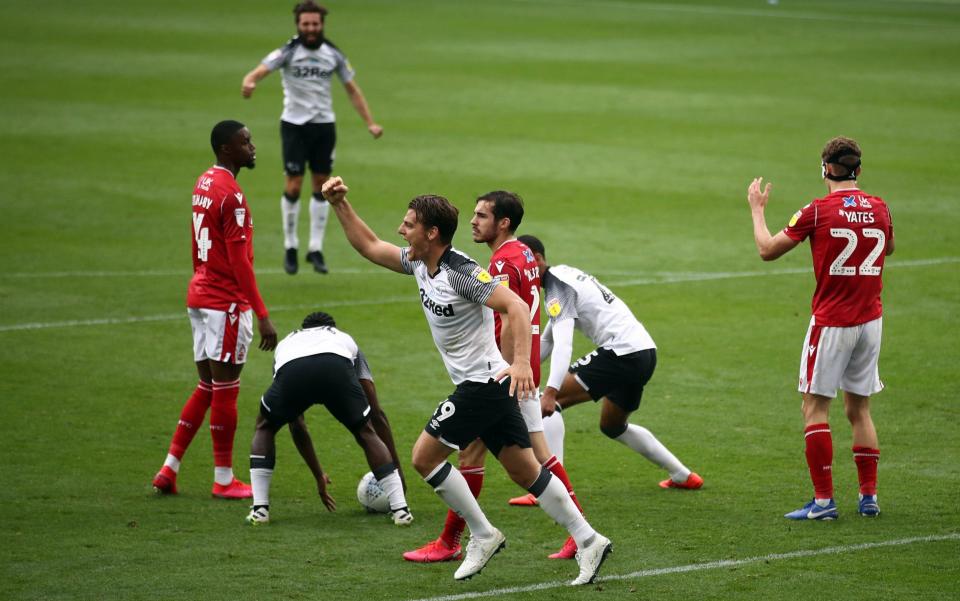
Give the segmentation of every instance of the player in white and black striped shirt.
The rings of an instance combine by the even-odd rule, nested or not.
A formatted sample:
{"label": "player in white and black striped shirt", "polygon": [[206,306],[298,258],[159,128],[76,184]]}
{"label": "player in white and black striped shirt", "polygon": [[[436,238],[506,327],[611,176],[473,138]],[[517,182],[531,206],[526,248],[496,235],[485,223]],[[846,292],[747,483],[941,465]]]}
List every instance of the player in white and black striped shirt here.
{"label": "player in white and black striped shirt", "polygon": [[[516,398],[532,392],[534,385],[529,359],[530,347],[529,307],[518,295],[494,281],[487,271],[450,245],[457,226],[458,210],[441,196],[425,195],[412,199],[398,231],[410,246],[402,248],[382,240],[357,216],[346,197],[347,189],[340,177],[333,177],[323,187],[324,196],[332,205],[352,246],[368,260],[396,272],[414,275],[419,286],[419,298],[436,344],[456,389],[445,401],[441,402],[413,447],[413,466],[451,508],[464,517],[472,532],[465,559],[454,574],[457,580],[467,579],[480,572],[492,556],[505,545],[505,537],[487,519],[459,471],[446,460],[449,455],[480,437],[505,468],[512,479],[537,497],[540,506],[572,535],[580,548],[580,573],[571,585],[591,583],[612,546],[609,540],[594,530],[577,509],[562,483],[536,461]],[[507,314],[514,343],[514,364],[507,366],[495,343],[492,310]]]}

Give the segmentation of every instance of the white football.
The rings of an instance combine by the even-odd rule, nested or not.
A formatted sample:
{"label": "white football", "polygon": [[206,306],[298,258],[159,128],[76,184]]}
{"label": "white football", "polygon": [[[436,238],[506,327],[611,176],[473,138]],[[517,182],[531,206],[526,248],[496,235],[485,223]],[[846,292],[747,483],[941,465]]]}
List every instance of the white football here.
{"label": "white football", "polygon": [[371,472],[367,472],[358,483],[357,494],[358,502],[370,513],[388,513],[390,508],[388,496],[374,476]]}

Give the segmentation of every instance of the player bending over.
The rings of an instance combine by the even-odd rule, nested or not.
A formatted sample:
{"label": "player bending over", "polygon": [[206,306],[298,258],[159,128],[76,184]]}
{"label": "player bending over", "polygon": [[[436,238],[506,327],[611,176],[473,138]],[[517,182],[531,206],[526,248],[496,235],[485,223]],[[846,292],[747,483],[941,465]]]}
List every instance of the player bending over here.
{"label": "player bending over", "polygon": [[812,301],[812,315],[801,354],[799,381],[805,427],[806,460],[814,487],[814,498],[804,506],[784,516],[796,520],[830,520],[839,516],[833,497],[832,469],[833,447],[828,418],[829,406],[838,389],[843,389],[845,410],[853,432],[853,455],[859,478],[859,514],[866,516],[878,516],[877,490],[878,440],[869,407],[870,396],[884,389],[877,370],[882,328],[881,288],[884,259],[894,251],[893,227],[888,207],[881,199],[860,191],[857,178],[861,171],[861,148],[852,138],[836,137],[827,142],[821,154],[823,176],[829,195],[815,200],[798,211],[784,229],[771,237],[763,214],[769,198],[770,183],[761,190],[762,178],[755,178],[747,190],[753,220],[755,240],[759,254],[766,261],[777,259],[809,237],[817,286]]}
{"label": "player bending over", "polygon": [[281,341],[275,352],[274,381],[262,397],[250,453],[250,471],[253,490],[253,506],[246,519],[249,524],[264,524],[269,522],[269,491],[275,464],[275,434],[288,423],[297,448],[314,475],[320,497],[330,512],[337,506],[325,487],[330,480],[319,465],[302,413],[314,404],[321,404],[354,435],[356,441],[365,453],[368,465],[389,499],[392,518],[396,525],[409,525],[413,520],[404,495],[404,489],[389,428],[377,402],[375,413],[388,434],[389,446],[380,437],[371,422],[372,407],[360,381],[373,381],[366,361],[352,337],[337,328],[334,319],[326,313],[316,312],[305,317],[301,329],[293,332]]}
{"label": "player bending over", "polygon": [[[545,415],[591,400],[601,401],[600,430],[608,437],[632,449],[668,472],[670,478],[660,482],[662,488],[697,489],[703,485],[703,479],[684,465],[645,427],[628,423],[630,415],[639,408],[644,387],[652,376],[656,365],[656,347],[648,332],[622,301],[593,277],[576,268],[564,265],[550,266],[546,262],[544,244],[534,236],[526,235],[518,238],[532,250],[539,266],[544,288],[544,298],[549,321],[542,338],[541,359],[551,358],[550,375],[540,402]],[[570,365],[574,329],[580,329],[598,348]]]}
{"label": "player bending over", "polygon": [[[530,364],[530,329],[529,308],[514,292],[496,283],[485,269],[450,245],[457,226],[458,210],[441,196],[421,195],[412,200],[397,232],[409,243],[405,249],[381,240],[357,215],[346,198],[348,189],[338,176],[325,182],[322,193],[331,203],[351,245],[367,260],[397,272],[414,276],[419,289],[418,298],[445,366],[457,389],[440,403],[415,444],[412,459],[414,468],[453,510],[464,518],[472,533],[464,560],[453,575],[457,581],[475,576],[505,544],[505,536],[488,521],[461,473],[446,460],[453,451],[463,449],[479,437],[507,471],[510,478],[536,496],[541,507],[573,536],[579,548],[579,574],[570,584],[579,586],[593,581],[612,546],[608,539],[595,531],[578,510],[562,483],[536,461],[517,400],[534,392],[533,376]],[[496,345],[492,310],[508,315],[513,347],[513,364],[506,363]]]}

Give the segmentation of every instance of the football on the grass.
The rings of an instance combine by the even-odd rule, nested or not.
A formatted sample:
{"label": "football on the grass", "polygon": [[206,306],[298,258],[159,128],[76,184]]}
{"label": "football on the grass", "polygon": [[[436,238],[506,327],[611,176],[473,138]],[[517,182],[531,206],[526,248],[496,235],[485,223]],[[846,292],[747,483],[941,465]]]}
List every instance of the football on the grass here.
{"label": "football on the grass", "polygon": [[358,483],[357,496],[359,503],[370,513],[389,513],[389,500],[384,490],[371,472],[367,472]]}

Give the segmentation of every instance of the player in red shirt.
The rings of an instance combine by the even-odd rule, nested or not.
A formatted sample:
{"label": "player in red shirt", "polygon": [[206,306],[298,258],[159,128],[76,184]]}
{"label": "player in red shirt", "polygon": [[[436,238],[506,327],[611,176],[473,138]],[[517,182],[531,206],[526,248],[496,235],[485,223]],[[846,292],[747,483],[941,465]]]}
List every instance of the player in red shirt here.
{"label": "player in red shirt", "polygon": [[254,168],[255,148],[248,129],[237,121],[221,121],[211,131],[211,144],[218,162],[198,178],[192,197],[192,242],[194,274],[188,286],[187,306],[193,332],[194,354],[200,381],[183,408],[164,464],[153,480],[153,487],[159,494],[177,494],[176,478],[183,455],[203,421],[209,407],[215,469],[212,495],[222,498],[248,498],[253,495],[250,486],[236,479],[232,470],[232,449],[237,420],[237,402],[240,375],[253,336],[252,313],[256,314],[261,338],[259,349],[272,352],[277,343],[277,335],[258,290],[253,269],[253,225],[248,203],[235,179],[241,167]]}
{"label": "player in red shirt", "polygon": [[769,198],[770,183],[761,190],[762,178],[754,179],[747,192],[753,219],[755,242],[763,260],[775,260],[809,237],[817,286],[812,301],[812,316],[802,352],[799,382],[805,426],[806,458],[815,490],[815,498],[803,507],[784,516],[790,519],[835,519],[838,515],[833,496],[832,471],[833,446],[828,419],[829,405],[838,388],[844,391],[845,410],[853,431],[853,453],[860,483],[859,514],[866,516],[878,516],[877,489],[878,439],[869,408],[870,395],[883,390],[877,367],[882,329],[881,289],[884,258],[894,252],[893,228],[887,205],[880,199],[860,191],[857,178],[861,171],[861,149],[855,140],[839,136],[828,141],[822,152],[822,175],[830,192],[799,210],[784,229],[771,237],[763,214]]}
{"label": "player in red shirt", "polygon": [[[518,195],[504,191],[494,191],[479,197],[471,222],[474,242],[486,243],[493,251],[488,271],[492,277],[522,298],[529,308],[531,325],[531,366],[536,387],[540,382],[540,274],[534,255],[526,245],[516,239],[515,233],[521,222],[524,212],[522,200]],[[546,441],[539,399],[535,396],[519,402],[525,420],[536,459],[562,481],[578,509],[582,510],[563,466],[551,451]],[[465,527],[465,520],[451,510],[447,513],[446,523],[440,537],[415,550],[402,554],[405,559],[416,562],[432,562],[452,560],[461,554],[460,539]],[[479,497],[484,476],[484,462],[487,449],[481,440],[477,440],[460,453],[460,470],[475,497]],[[512,362],[513,341],[509,339],[510,327],[504,327],[505,316],[495,312],[495,336],[506,361]],[[549,557],[557,559],[573,559],[578,551],[575,541],[570,536],[560,551]],[[537,505],[536,499],[532,494],[509,501],[516,505]]]}

